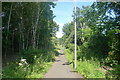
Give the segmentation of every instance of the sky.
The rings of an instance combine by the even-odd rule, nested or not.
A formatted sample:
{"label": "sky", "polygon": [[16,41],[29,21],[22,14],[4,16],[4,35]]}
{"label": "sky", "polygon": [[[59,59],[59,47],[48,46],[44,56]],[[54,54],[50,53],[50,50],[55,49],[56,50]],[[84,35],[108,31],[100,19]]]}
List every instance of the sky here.
{"label": "sky", "polygon": [[[63,36],[63,32],[62,29],[64,24],[72,21],[73,17],[72,17],[74,5],[74,2],[57,2],[57,6],[56,4],[55,8],[51,9],[53,10],[53,14],[57,17],[54,18],[54,20],[59,26],[59,30],[56,34],[56,37],[61,38]],[[81,8],[84,4],[84,6],[90,5],[94,2],[76,2],[76,6]]]}

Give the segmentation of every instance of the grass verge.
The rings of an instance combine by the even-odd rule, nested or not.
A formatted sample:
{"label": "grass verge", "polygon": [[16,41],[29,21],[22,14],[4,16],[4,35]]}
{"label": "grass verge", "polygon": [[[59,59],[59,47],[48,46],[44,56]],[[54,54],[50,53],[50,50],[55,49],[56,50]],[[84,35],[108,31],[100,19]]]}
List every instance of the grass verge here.
{"label": "grass verge", "polygon": [[[85,61],[80,60],[78,61],[77,59],[77,69],[76,70],[82,75],[86,78],[105,78],[105,74],[106,73],[102,72],[99,62],[100,61],[94,60],[83,60]],[[72,52],[68,49],[63,50],[65,51],[66,58],[67,58],[69,62],[74,62],[72,61],[74,57],[73,53],[70,53]],[[70,65],[73,70],[73,64]]]}
{"label": "grass verge", "polygon": [[[55,58],[56,52],[57,51],[51,51],[46,54],[46,53],[40,51],[29,49],[31,50],[23,51],[22,54],[26,53],[25,54],[27,55],[22,55],[22,58],[16,61],[8,63],[6,67],[5,67],[2,72],[2,76],[3,80],[5,78],[43,78],[45,73],[46,73],[51,66]],[[36,55],[37,54],[39,55]]]}

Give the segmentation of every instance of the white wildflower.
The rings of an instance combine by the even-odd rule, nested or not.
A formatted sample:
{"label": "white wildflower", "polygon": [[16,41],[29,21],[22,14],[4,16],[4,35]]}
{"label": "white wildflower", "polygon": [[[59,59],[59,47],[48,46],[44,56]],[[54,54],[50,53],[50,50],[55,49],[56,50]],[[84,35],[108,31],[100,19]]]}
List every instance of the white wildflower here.
{"label": "white wildflower", "polygon": [[21,59],[22,62],[25,62],[27,60],[25,59]]}
{"label": "white wildflower", "polygon": [[19,66],[24,65],[21,63],[19,63]]}

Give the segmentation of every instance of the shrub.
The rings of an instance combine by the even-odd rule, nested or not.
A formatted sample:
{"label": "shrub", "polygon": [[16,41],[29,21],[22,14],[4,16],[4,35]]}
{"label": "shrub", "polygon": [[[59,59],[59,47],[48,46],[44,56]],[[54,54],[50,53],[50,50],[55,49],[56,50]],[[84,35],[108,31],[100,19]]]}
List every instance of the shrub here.
{"label": "shrub", "polygon": [[[78,51],[78,56],[80,56],[78,60],[77,61],[77,71],[85,77],[88,78],[105,78],[105,73],[101,71],[100,64],[100,62],[96,59],[95,58],[90,56],[83,53],[79,53]],[[74,58],[73,54],[74,53],[69,50],[69,49],[65,49],[65,54],[69,62],[72,62]],[[91,57],[90,58],[88,61],[87,57]],[[71,64],[72,69],[73,68],[73,64]],[[85,46],[80,46],[82,47],[86,46],[84,45]]]}
{"label": "shrub", "polygon": [[43,50],[29,49],[28,50],[24,50],[20,52],[21,59],[20,59],[15,62],[9,63],[3,70],[3,76],[1,77],[6,78],[42,78],[45,72],[49,70],[48,69],[50,66],[52,62],[55,58],[56,51],[53,50],[48,52],[48,51]]}
{"label": "shrub", "polygon": [[36,55],[36,58],[42,57],[42,60],[47,62],[48,61],[53,61],[55,57],[56,53],[56,51],[52,50],[54,51],[49,51],[44,49],[40,50],[32,49],[34,48],[30,48],[27,50],[23,50],[20,52],[20,56],[25,59],[26,59],[28,63],[34,63],[34,58]]}
{"label": "shrub", "polygon": [[120,78],[120,65],[113,65],[113,70],[108,70],[108,71],[106,75],[107,78],[115,78],[113,79],[119,80]]}
{"label": "shrub", "polygon": [[102,72],[100,66],[99,67],[99,63],[100,62],[91,60],[89,61],[78,61],[77,64],[77,71],[85,77],[88,78],[105,78],[105,73]]}

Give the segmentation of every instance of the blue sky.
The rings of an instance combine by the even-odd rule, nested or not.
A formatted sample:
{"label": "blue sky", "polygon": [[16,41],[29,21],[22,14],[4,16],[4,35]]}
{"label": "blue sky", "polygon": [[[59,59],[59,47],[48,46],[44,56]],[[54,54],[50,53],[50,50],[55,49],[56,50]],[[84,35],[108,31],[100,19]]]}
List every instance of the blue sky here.
{"label": "blue sky", "polygon": [[[55,8],[52,9],[54,14],[56,17],[54,19],[55,23],[56,21],[58,25],[59,23],[59,30],[56,34],[56,37],[61,38],[63,36],[62,32],[63,34],[62,29],[63,25],[66,23],[71,22],[73,18],[72,17],[74,5],[74,2],[57,2],[57,6],[56,4]],[[84,5],[85,6],[90,5],[94,2],[76,2],[77,7],[81,7],[80,8]]]}

